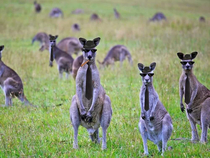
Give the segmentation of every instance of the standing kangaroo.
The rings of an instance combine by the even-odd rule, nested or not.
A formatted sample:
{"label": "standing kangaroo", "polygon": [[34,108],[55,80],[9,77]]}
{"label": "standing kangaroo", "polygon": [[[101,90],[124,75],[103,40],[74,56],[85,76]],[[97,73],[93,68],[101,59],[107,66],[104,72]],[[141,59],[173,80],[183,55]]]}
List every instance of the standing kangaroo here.
{"label": "standing kangaroo", "polygon": [[105,66],[107,66],[111,64],[114,65],[115,60],[116,61],[120,61],[121,67],[122,65],[122,63],[125,59],[127,57],[130,64],[131,66],[132,64],[132,58],[130,53],[126,47],[122,45],[116,45],[112,47],[109,51],[104,59],[104,61],[102,62],[98,61],[99,64],[104,67]]}
{"label": "standing kangaroo", "polygon": [[64,72],[66,72],[66,77],[68,80],[68,76],[71,72],[72,74],[72,68],[73,60],[72,56],[61,50],[56,46],[56,40],[58,36],[57,35],[55,36],[49,35],[50,45],[49,49],[50,53],[50,65],[52,68],[53,64],[53,63],[54,58],[58,66],[58,69],[60,78],[62,78],[63,71]]}
{"label": "standing kangaroo", "polygon": [[77,38],[72,37],[68,37],[63,39],[57,44],[57,47],[65,52],[66,52],[71,55],[76,54],[77,56],[79,52],[80,52],[82,48],[82,46]]}
{"label": "standing kangaroo", "polygon": [[114,10],[114,15],[116,19],[120,19],[120,15],[118,11],[117,12],[116,8],[112,9]]}
{"label": "standing kangaroo", "polygon": [[210,124],[210,90],[200,83],[195,76],[192,71],[194,62],[193,59],[197,56],[198,52],[193,52],[190,54],[184,54],[180,52],[176,54],[178,55],[178,56],[181,61],[183,71],[180,77],[179,84],[180,104],[181,111],[184,112],[185,108],[182,101],[183,99],[183,94],[187,109],[186,115],[190,122],[192,133],[192,137],[191,139],[194,143],[194,141],[198,141],[199,139],[197,131],[196,124],[198,124],[201,126],[202,130],[200,142],[203,143],[207,142],[207,131]]}
{"label": "standing kangaroo", "polygon": [[32,45],[35,41],[39,41],[40,43],[40,47],[39,51],[41,51],[41,52],[45,50],[45,49],[48,50],[49,50],[49,39],[48,35],[44,32],[40,32],[36,34],[32,40]]}
{"label": "standing kangaroo", "polygon": [[171,118],[169,114],[166,110],[162,103],[160,101],[158,95],[153,86],[153,77],[151,77],[155,74],[153,72],[156,66],[156,63],[151,63],[149,67],[144,67],[144,65],[140,63],[138,63],[138,67],[141,72],[140,75],[142,76],[142,80],[143,84],[139,95],[140,99],[141,113],[139,124],[138,123],[140,133],[141,133],[142,138],[144,147],[144,154],[146,155],[150,154],[148,152],[147,143],[147,139],[153,142],[157,145],[159,151],[160,153],[162,149],[162,156],[165,150],[166,150],[167,142],[171,136],[173,127]]}
{"label": "standing kangaroo", "polygon": [[12,104],[12,98],[16,97],[22,102],[26,105],[30,105],[33,106],[33,105],[29,103],[29,102],[24,95],[24,93],[22,81],[21,79],[15,71],[3,63],[2,58],[1,60],[2,54],[2,52],[4,48],[3,44],[1,47],[0,45],[0,85],[4,93],[5,97],[5,105],[7,106],[11,106]]}
{"label": "standing kangaroo", "polygon": [[40,11],[41,13],[41,5],[35,1],[34,0],[34,4],[35,12],[39,13]]}
{"label": "standing kangaroo", "polygon": [[74,137],[73,148],[78,148],[78,143],[77,139],[78,133],[78,127],[81,125],[86,128],[89,133],[91,140],[96,143],[100,143],[99,134],[99,128],[101,124],[103,134],[102,139],[102,149],[106,149],[106,132],[111,120],[112,112],[110,97],[106,94],[104,89],[100,83],[100,79],[98,70],[95,63],[96,49],[93,49],[100,43],[100,37],[93,39],[93,41],[87,40],[83,38],[78,38],[83,46],[83,58],[84,58],[83,62],[90,61],[82,67],[79,68],[76,79],[76,95],[74,95],[72,99],[72,103],[70,109],[70,119],[72,123],[74,130]]}

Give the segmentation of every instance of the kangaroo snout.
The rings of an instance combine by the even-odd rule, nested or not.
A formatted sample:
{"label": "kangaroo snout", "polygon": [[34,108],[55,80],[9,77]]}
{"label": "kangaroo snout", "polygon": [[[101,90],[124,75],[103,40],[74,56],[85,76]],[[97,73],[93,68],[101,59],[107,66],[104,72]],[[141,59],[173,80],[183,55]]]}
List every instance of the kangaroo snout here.
{"label": "kangaroo snout", "polygon": [[88,55],[88,59],[91,60],[92,56],[90,55]]}

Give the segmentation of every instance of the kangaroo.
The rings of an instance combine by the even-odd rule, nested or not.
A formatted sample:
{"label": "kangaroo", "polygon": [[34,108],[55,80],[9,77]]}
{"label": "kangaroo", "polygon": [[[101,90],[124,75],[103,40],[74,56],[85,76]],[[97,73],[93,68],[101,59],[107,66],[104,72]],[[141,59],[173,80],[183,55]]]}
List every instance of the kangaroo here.
{"label": "kangaroo", "polygon": [[66,72],[66,78],[68,79],[69,74],[72,73],[72,68],[73,60],[72,56],[61,50],[56,46],[56,40],[58,36],[58,35],[55,36],[49,35],[50,45],[49,49],[50,53],[50,65],[52,68],[53,64],[53,63],[54,58],[58,66],[58,69],[60,78],[62,78],[63,72]]}
{"label": "kangaroo", "polygon": [[153,77],[151,77],[155,74],[153,72],[156,66],[156,62],[152,62],[149,67],[142,65],[144,64],[138,63],[138,67],[141,73],[140,74],[142,77],[142,82],[143,82],[139,96],[140,98],[141,114],[139,124],[138,123],[140,133],[141,133],[142,138],[144,147],[144,154],[146,155],[150,154],[148,152],[147,143],[147,139],[153,142],[157,145],[159,151],[160,153],[162,149],[162,156],[166,149],[167,143],[172,133],[173,127],[171,118],[169,114],[166,110],[162,103],[160,101],[158,95],[153,86]]}
{"label": "kangaroo", "polygon": [[197,56],[198,52],[193,52],[190,54],[184,54],[180,52],[176,54],[181,60],[182,68],[183,70],[179,80],[179,85],[180,105],[181,111],[184,112],[185,108],[182,101],[183,99],[183,94],[187,109],[186,113],[191,125],[192,135],[191,141],[195,142],[199,140],[197,131],[196,124],[199,124],[202,129],[201,137],[200,142],[203,143],[207,142],[207,131],[210,124],[210,90],[206,88],[206,87],[199,82],[193,73],[193,65],[194,63],[193,59]]}
{"label": "kangaroo", "polygon": [[84,10],[82,9],[75,9],[77,10],[73,10],[72,13],[73,14],[83,14],[84,12]]}
{"label": "kangaroo", "polygon": [[156,21],[167,20],[164,14],[160,12],[156,13],[149,21]]}
{"label": "kangaroo", "polygon": [[103,61],[103,62],[98,61],[98,62],[102,67],[107,66],[111,64],[114,65],[115,60],[116,61],[120,61],[121,67],[122,65],[122,63],[125,59],[127,57],[130,64],[131,66],[132,64],[132,58],[130,53],[126,47],[122,45],[116,45],[112,47],[107,54]]}
{"label": "kangaroo", "polygon": [[41,5],[35,1],[34,2],[34,6],[36,14],[37,13],[41,12]]}
{"label": "kangaroo", "polygon": [[15,71],[6,65],[4,63],[1,58],[2,58],[2,52],[4,48],[4,47],[2,44],[0,47],[0,85],[4,93],[5,97],[5,106],[11,106],[12,104],[12,98],[16,97],[22,102],[26,105],[30,105],[33,106],[33,105],[29,103],[29,102],[26,98],[24,94],[23,85],[21,78],[18,75]]}
{"label": "kangaroo", "polygon": [[77,38],[72,37],[68,37],[63,39],[57,44],[57,47],[65,52],[66,52],[70,55],[74,54],[78,55],[80,51],[82,48],[82,46]]}
{"label": "kangaroo", "polygon": [[36,34],[32,40],[32,46],[35,41],[36,41],[40,42],[40,47],[39,51],[41,51],[41,52],[45,50],[45,49],[48,50],[49,48],[49,39],[48,35],[44,32],[40,32]]}
{"label": "kangaroo", "polygon": [[199,19],[199,22],[205,22],[205,20],[206,22],[205,17],[201,16]]}
{"label": "kangaroo", "polygon": [[49,15],[51,18],[55,18],[62,17],[63,19],[63,13],[60,8],[53,8],[49,14]]}
{"label": "kangaroo", "polygon": [[116,8],[114,8],[114,15],[116,19],[120,19],[120,15],[118,11],[117,12]]}
{"label": "kangaroo", "polygon": [[106,94],[104,89],[100,83],[99,73],[96,66],[95,61],[96,51],[95,47],[100,43],[100,37],[93,39],[93,41],[87,40],[83,38],[78,38],[83,46],[83,62],[88,61],[90,62],[79,68],[76,78],[76,95],[73,96],[71,105],[70,110],[70,119],[72,123],[74,130],[74,137],[73,148],[78,148],[78,143],[77,138],[78,134],[78,130],[79,124],[86,128],[89,133],[91,140],[96,143],[100,143],[99,134],[99,128],[101,124],[103,134],[102,139],[102,149],[106,149],[106,132],[111,120],[112,112],[110,97]]}
{"label": "kangaroo", "polygon": [[91,21],[103,21],[99,18],[98,14],[94,13],[93,13],[90,18]]}
{"label": "kangaroo", "polygon": [[78,70],[83,62],[83,55],[78,56],[74,61],[73,64],[72,68],[73,66],[72,70],[73,68],[72,74],[74,79],[76,79],[77,73]]}
{"label": "kangaroo", "polygon": [[76,23],[72,25],[72,30],[73,32],[77,32],[80,31],[80,27],[79,24]]}

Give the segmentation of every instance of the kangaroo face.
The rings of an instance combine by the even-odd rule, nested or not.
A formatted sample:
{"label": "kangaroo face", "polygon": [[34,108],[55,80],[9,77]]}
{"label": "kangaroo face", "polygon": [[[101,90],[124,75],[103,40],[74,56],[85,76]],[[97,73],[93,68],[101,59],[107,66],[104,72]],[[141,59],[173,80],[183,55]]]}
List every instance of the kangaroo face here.
{"label": "kangaroo face", "polygon": [[85,60],[89,60],[90,62],[95,60],[96,53],[97,49],[94,48],[99,44],[100,40],[99,36],[98,38],[93,39],[92,41],[90,40],[87,41],[87,40],[83,38],[79,38],[79,40],[83,47],[82,49],[83,53],[83,56]]}
{"label": "kangaroo face", "polygon": [[57,40],[58,35],[52,36],[53,35],[49,35],[50,47],[55,47],[56,43],[56,38]]}
{"label": "kangaroo face", "polygon": [[193,52],[190,54],[186,54],[184,55],[183,53],[179,52],[178,54],[177,52],[177,57],[178,55],[179,59],[181,59],[181,62],[180,62],[182,65],[183,70],[188,71],[192,70],[194,62],[193,59],[197,56],[197,52]]}
{"label": "kangaroo face", "polygon": [[156,65],[156,63],[154,62],[152,63],[151,63],[149,67],[145,67],[143,64],[139,63],[138,62],[138,67],[141,72],[140,74],[142,77],[142,81],[144,85],[148,85],[152,83],[153,79],[153,74],[154,76],[153,70],[155,69]]}
{"label": "kangaroo face", "polygon": [[84,49],[83,47],[82,52],[83,50],[83,55],[84,59],[91,61],[90,62],[94,60],[95,60],[96,53],[97,49]]}

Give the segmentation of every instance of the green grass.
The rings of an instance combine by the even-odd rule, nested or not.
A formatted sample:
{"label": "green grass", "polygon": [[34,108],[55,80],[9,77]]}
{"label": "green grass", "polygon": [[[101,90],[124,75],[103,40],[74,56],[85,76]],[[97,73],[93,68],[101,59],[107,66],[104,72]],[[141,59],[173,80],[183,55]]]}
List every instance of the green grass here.
{"label": "green grass", "polygon": [[[190,53],[194,51],[200,52],[195,60],[194,73],[201,83],[210,88],[209,76],[210,58],[210,9],[210,2],[206,0],[175,0],[171,1],[165,0],[134,0],[130,1],[124,0],[108,0],[104,1],[94,0],[85,1],[79,0],[69,0],[59,2],[55,0],[37,1],[42,3],[43,11],[39,14],[34,14],[33,1],[23,0],[16,1],[12,0],[0,1],[0,44],[6,46],[2,54],[2,60],[17,72],[22,79],[25,93],[29,101],[38,106],[38,108],[25,107],[19,100],[13,98],[13,107],[0,108],[0,157],[115,157],[143,157],[143,143],[138,128],[138,123],[140,115],[139,92],[142,84],[137,65],[140,62],[148,66],[154,60],[157,64],[154,79],[154,86],[159,95],[160,99],[172,117],[174,129],[171,138],[191,138],[191,128],[185,114],[180,111],[179,105],[178,82],[182,70],[176,52]],[[85,128],[80,127],[78,138],[79,150],[73,149],[73,130],[69,117],[69,109],[72,97],[75,93],[75,80],[59,80],[56,66],[49,68],[49,55],[48,51],[38,52],[39,44],[30,45],[34,35],[41,30],[53,35],[59,34],[58,40],[68,36],[90,38],[101,37],[101,41],[98,47],[97,59],[101,61],[111,47],[117,44],[126,45],[132,54],[134,66],[130,67],[127,61],[120,67],[118,62],[112,71],[110,67],[100,71],[101,83],[112,100],[113,117],[107,132],[107,150],[102,151],[101,146],[91,142]],[[176,141],[168,140],[168,146],[172,146],[173,150],[165,152],[165,157],[210,157],[210,143],[204,145],[199,143],[194,144],[189,141]],[[147,23],[149,18],[159,11],[163,11],[169,21],[158,23]],[[64,19],[50,19],[48,15],[52,7],[60,7],[64,13]],[[150,156],[160,157],[156,145],[148,141]],[[98,13],[103,22],[89,22],[90,15],[94,12]],[[71,31],[72,23],[79,23],[82,31],[77,33]],[[84,9],[86,14],[72,15],[71,11],[78,8]],[[114,6],[120,13],[123,19],[115,20],[113,14]],[[199,16],[205,16],[207,22],[202,24],[198,22]],[[0,90],[0,104],[4,104],[4,94]],[[62,102],[63,106],[55,106]],[[210,141],[210,136],[208,131],[208,140]],[[201,131],[198,126],[199,136]],[[100,129],[100,137],[103,134]]]}

